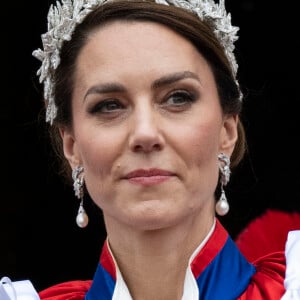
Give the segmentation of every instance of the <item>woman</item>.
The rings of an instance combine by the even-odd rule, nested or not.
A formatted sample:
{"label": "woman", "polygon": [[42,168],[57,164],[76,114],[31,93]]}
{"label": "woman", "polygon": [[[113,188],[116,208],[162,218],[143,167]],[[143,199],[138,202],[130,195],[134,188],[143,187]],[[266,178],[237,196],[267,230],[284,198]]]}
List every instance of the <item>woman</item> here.
{"label": "woman", "polygon": [[224,189],[230,177],[230,166],[234,167],[242,158],[245,147],[244,131],[239,118],[242,94],[236,78],[237,66],[233,53],[237,27],[232,27],[223,2],[218,5],[211,1],[203,1],[198,3],[153,1],[66,1],[50,12],[48,33],[43,36],[44,50],[36,50],[33,54],[43,62],[38,74],[44,84],[47,113],[54,144],[63,162],[66,174],[70,176],[72,170],[75,194],[81,201],[76,223],[83,228],[89,221],[84,209],[84,194],[88,193],[103,213],[107,232],[107,237],[93,281],[78,281],[62,283],[40,292],[41,299],[164,299],[265,299],[279,299],[284,293],[285,258],[282,251],[252,263],[248,262],[239,251],[214,214],[225,215],[229,208]]}

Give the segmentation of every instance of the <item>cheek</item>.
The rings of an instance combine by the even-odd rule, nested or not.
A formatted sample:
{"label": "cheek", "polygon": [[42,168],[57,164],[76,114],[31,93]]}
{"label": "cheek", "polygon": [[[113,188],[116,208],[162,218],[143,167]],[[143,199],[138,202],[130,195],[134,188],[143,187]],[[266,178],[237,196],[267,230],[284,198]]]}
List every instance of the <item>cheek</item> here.
{"label": "cheek", "polygon": [[[185,143],[182,143],[183,148],[181,150],[182,155],[184,155],[185,159],[187,173],[185,174],[188,182],[188,189],[194,194],[200,194],[208,199],[212,193],[214,193],[217,184],[219,171],[218,168],[218,160],[217,160],[219,140],[219,130],[216,126],[212,126],[209,124],[202,124],[201,126],[190,128],[189,135],[185,135]],[[205,192],[208,195],[204,196]]]}
{"label": "cheek", "polygon": [[82,156],[82,160],[85,170],[85,184],[89,194],[96,204],[103,209],[105,203],[104,199],[109,201],[115,197],[115,191],[111,188],[114,179],[111,175],[113,172],[113,167],[116,166],[122,147],[117,143],[118,139],[115,137],[107,137],[98,134],[97,137],[81,140],[81,144],[80,147]]}
{"label": "cheek", "polygon": [[96,133],[93,134],[90,130],[90,134],[85,136],[80,139],[79,147],[81,154],[82,162],[85,168],[86,180],[90,179],[94,181],[97,175],[98,180],[102,181],[105,179],[106,175],[111,173],[111,169],[116,162],[121,153],[122,149],[121,137],[115,135],[100,133],[102,134]]}
{"label": "cheek", "polygon": [[[187,153],[190,158],[202,165],[211,161],[216,162],[216,160],[218,153],[219,137],[220,133],[219,128],[210,124],[202,124],[200,125],[191,127],[186,130],[183,136],[183,142],[182,144],[184,148],[183,151]],[[187,132],[189,133],[187,136]]]}

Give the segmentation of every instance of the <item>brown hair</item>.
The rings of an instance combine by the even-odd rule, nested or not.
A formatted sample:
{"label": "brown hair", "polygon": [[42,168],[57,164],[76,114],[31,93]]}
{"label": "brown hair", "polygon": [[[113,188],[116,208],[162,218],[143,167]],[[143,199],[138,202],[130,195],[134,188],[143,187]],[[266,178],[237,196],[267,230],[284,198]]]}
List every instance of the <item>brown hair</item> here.
{"label": "brown hair", "polygon": [[[208,23],[202,21],[195,15],[181,8],[157,4],[153,0],[141,1],[131,1],[118,0],[108,2],[100,6],[89,14],[80,25],[77,26],[71,40],[64,43],[61,52],[61,62],[56,71],[55,76],[55,101],[58,111],[54,123],[50,128],[51,137],[55,152],[62,161],[62,173],[68,177],[70,173],[70,168],[63,154],[62,141],[59,135],[59,127],[64,126],[72,126],[71,100],[74,82],[74,75],[76,67],[76,60],[81,50],[85,44],[90,33],[103,25],[117,20],[130,21],[149,21],[162,24],[170,28],[191,42],[206,59],[211,66],[216,82],[220,99],[221,106],[224,114],[240,114],[241,110],[241,102],[239,99],[239,89],[233,76],[230,64],[226,56],[223,48],[215,36],[212,29]],[[244,154],[246,141],[243,126],[239,120],[238,129],[238,140],[231,158],[231,164],[234,168],[240,161]]]}

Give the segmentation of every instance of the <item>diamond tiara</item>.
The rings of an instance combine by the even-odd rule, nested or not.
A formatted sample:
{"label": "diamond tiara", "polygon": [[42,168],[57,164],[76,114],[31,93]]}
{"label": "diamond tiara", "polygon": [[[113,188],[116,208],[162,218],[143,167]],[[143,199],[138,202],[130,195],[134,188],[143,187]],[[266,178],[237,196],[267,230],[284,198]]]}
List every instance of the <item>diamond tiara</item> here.
{"label": "diamond tiara", "polygon": [[[44,98],[46,102],[46,122],[53,123],[57,113],[57,109],[54,99],[54,72],[60,63],[60,53],[63,43],[70,40],[77,25],[81,23],[87,15],[100,5],[113,0],[61,0],[61,2],[57,1],[55,5],[51,5],[48,14],[48,31],[41,36],[44,50],[38,49],[31,54],[43,63],[37,72],[40,83],[44,83]],[[232,26],[230,13],[226,12],[224,0],[219,0],[218,4],[211,0],[155,0],[156,4],[171,5],[185,9],[194,13],[202,20],[207,20],[212,27],[217,38],[223,47],[226,55],[230,63],[233,74],[236,78],[238,67],[234,53],[235,48],[234,43],[238,38],[237,33],[240,27]],[[240,99],[243,97],[240,94]]]}

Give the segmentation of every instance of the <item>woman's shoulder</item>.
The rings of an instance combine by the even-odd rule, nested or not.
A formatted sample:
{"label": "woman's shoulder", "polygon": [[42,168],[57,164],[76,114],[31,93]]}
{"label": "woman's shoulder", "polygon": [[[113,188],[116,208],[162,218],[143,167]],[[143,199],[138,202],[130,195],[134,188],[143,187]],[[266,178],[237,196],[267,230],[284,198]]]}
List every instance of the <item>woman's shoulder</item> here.
{"label": "woman's shoulder", "polygon": [[41,300],[83,300],[85,296],[85,295],[90,287],[92,282],[91,280],[77,280],[75,281],[70,281],[57,284],[47,288],[39,292],[39,296]]}
{"label": "woman's shoulder", "polygon": [[285,275],[286,269],[286,262],[285,255],[284,251],[277,251],[279,252],[274,252],[261,257],[252,262],[256,269],[256,273],[252,277],[249,286],[239,299],[240,300],[252,299],[261,300],[279,300],[283,295],[285,291],[284,284]]}
{"label": "woman's shoulder", "polygon": [[240,234],[235,241],[238,247],[243,254],[256,268],[256,272],[252,278],[250,284],[245,292],[239,299],[243,300],[248,299],[256,299],[273,300],[286,299],[300,300],[300,212],[287,212],[276,210],[267,210],[264,214],[253,220]]}

